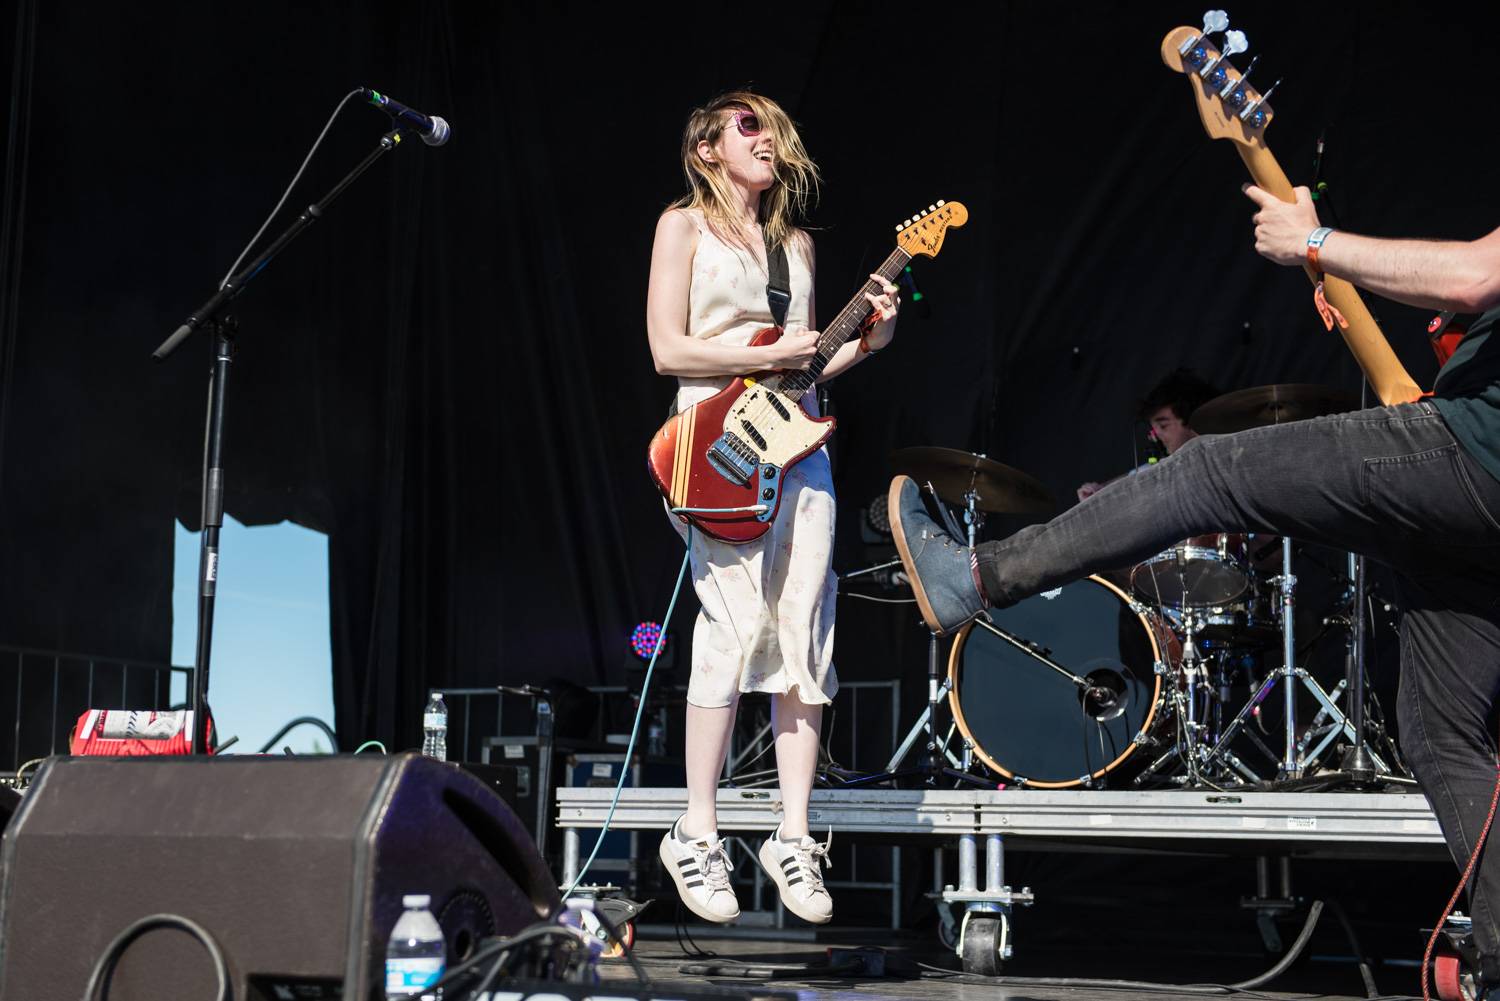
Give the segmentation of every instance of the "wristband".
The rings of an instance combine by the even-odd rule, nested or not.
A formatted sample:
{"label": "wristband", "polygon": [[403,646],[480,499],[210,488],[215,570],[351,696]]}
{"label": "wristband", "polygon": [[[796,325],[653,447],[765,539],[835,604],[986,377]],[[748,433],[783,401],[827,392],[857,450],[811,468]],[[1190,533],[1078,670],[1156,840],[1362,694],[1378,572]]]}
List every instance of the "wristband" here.
{"label": "wristband", "polygon": [[1326,240],[1334,231],[1331,227],[1321,226],[1314,229],[1309,235],[1306,242],[1306,252],[1307,262],[1314,272],[1321,274],[1322,270],[1319,265],[1319,251]]}

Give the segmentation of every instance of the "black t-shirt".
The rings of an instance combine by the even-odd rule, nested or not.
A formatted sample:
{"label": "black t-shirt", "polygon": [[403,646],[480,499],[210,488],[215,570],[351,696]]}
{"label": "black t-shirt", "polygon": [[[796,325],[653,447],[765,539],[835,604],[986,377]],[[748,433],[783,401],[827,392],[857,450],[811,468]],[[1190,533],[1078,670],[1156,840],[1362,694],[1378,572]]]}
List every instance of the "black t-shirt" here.
{"label": "black t-shirt", "polygon": [[1500,340],[1494,336],[1496,323],[1500,320],[1500,307],[1483,313],[1471,326],[1452,356],[1439,372],[1434,387],[1434,402],[1460,444],[1496,479],[1500,481]]}

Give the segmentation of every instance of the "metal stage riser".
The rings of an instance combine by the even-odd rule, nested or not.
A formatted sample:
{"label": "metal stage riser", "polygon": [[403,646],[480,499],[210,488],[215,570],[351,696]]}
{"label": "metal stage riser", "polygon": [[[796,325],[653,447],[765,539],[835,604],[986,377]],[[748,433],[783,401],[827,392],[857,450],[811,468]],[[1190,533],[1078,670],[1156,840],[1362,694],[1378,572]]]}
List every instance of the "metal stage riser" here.
{"label": "metal stage riser", "polygon": [[[1388,848],[1400,856],[1402,846],[1442,846],[1441,832],[1424,796],[1412,794],[1141,792],[1074,791],[1070,792],[871,790],[814,791],[809,812],[810,825],[847,833],[926,834],[940,835],[997,834],[1034,838],[1133,839],[1275,842],[1294,845],[1360,848]],[[687,809],[685,789],[625,789],[611,823],[615,828],[666,829]],[[779,795],[776,789],[721,790],[716,804],[720,831],[769,831],[779,821]],[[559,789],[558,823],[563,829],[596,828],[603,824],[614,791],[609,788]]]}

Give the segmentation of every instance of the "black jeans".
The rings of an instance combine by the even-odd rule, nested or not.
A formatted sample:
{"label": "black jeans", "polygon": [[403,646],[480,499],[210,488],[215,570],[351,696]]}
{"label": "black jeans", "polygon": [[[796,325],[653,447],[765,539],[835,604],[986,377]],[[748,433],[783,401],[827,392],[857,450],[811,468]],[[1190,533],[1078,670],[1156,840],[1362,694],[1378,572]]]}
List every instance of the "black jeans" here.
{"label": "black jeans", "polygon": [[[1466,863],[1483,825],[1496,779],[1496,732],[1500,687],[1500,484],[1460,447],[1432,403],[1418,402],[1192,440],[1165,461],[1118,481],[1046,524],[1027,528],[1004,540],[978,546],[978,566],[989,597],[998,605],[1009,604],[1103,569],[1135,564],[1190,536],[1219,531],[1249,531],[1299,538],[1365,554],[1397,572],[1401,607],[1401,672],[1398,714],[1402,749],[1433,807],[1452,855],[1460,867]],[[1500,984],[1500,853],[1487,851],[1476,873],[1470,899],[1485,981]]]}

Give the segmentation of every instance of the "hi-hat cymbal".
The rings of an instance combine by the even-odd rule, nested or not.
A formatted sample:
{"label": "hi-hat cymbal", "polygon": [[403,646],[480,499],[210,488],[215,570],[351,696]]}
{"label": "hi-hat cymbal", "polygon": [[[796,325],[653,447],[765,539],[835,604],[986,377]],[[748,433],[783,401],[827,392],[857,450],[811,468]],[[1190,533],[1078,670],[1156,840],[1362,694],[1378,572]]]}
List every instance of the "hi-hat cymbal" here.
{"label": "hi-hat cymbal", "polygon": [[1216,397],[1194,410],[1189,422],[1196,432],[1211,434],[1230,433],[1257,427],[1285,423],[1359,409],[1360,403],[1358,395],[1341,389],[1315,384],[1274,384],[1235,391]]}
{"label": "hi-hat cymbal", "polygon": [[976,508],[992,513],[1049,514],[1055,507],[1055,499],[1040,482],[1028,474],[985,457],[960,450],[938,447],[913,447],[897,450],[890,455],[894,472],[909,475],[919,483],[930,483],[942,499],[954,505],[965,506],[968,492],[974,492]]}

